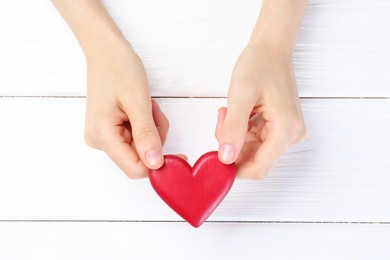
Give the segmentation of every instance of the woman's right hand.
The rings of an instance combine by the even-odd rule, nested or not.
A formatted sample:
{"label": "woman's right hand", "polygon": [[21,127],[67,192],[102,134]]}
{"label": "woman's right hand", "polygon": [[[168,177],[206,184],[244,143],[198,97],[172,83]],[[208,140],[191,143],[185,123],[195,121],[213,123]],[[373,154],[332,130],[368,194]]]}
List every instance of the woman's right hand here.
{"label": "woman's right hand", "polygon": [[111,48],[87,58],[88,80],[87,101],[85,131],[85,141],[90,147],[103,150],[131,179],[146,177],[148,172],[148,168],[157,169],[163,165],[163,159],[162,146],[166,138],[169,126],[168,120],[155,101],[151,99],[145,70],[141,60],[128,43],[120,48]]}

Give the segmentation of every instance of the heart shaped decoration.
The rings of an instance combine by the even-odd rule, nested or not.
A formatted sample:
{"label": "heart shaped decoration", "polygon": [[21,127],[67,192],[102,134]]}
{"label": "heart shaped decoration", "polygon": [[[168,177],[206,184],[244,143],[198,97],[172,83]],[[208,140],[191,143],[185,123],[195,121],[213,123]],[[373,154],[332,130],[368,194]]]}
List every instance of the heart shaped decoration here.
{"label": "heart shaped decoration", "polygon": [[236,174],[236,164],[225,165],[218,160],[218,152],[213,152],[209,152],[200,157],[192,168],[185,159],[172,155],[165,155],[164,165],[159,170],[149,170],[149,178],[152,185],[159,196],[179,215],[188,222],[195,227],[199,227],[212,213],[222,201],[229,191],[234,182]]}

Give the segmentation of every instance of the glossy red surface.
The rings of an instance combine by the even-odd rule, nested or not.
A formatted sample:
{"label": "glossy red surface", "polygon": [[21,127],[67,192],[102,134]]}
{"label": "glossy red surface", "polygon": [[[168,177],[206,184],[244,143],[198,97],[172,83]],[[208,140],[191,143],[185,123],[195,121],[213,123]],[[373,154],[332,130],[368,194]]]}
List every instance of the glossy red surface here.
{"label": "glossy red surface", "polygon": [[199,227],[212,213],[222,201],[229,191],[234,182],[236,174],[236,164],[224,165],[218,159],[218,154],[215,150],[214,152],[209,152],[200,157],[192,168],[185,159],[172,155],[165,155],[165,161],[163,166],[157,170],[149,170],[149,178],[152,185],[159,196],[176,212],[189,223],[195,227]]}

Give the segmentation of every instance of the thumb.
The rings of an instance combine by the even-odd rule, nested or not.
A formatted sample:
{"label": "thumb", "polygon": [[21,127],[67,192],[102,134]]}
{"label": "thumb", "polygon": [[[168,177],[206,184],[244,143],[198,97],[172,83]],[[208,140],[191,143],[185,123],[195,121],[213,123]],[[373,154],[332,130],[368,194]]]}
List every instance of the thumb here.
{"label": "thumb", "polygon": [[162,166],[164,161],[163,156],[161,139],[154,120],[152,110],[152,102],[140,102],[135,106],[131,105],[125,109],[127,115],[128,115],[132,130],[132,134],[137,151],[140,158],[147,167],[151,169],[157,169]]}
{"label": "thumb", "polygon": [[241,95],[241,96],[236,95],[236,96],[229,95],[228,100],[228,105],[227,109],[222,107],[219,111],[217,127],[216,132],[217,138],[219,142],[219,151],[218,153],[219,159],[222,163],[229,164],[233,163],[237,158],[240,153],[245,140],[246,135],[248,128],[248,124],[251,113],[253,108],[253,104],[249,101],[254,97],[247,99]]}

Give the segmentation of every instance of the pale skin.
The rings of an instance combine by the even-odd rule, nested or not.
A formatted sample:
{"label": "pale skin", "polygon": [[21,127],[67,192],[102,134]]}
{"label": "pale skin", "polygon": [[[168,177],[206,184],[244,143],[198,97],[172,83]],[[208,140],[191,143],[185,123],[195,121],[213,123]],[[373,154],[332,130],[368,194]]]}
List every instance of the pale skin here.
{"label": "pale skin", "polygon": [[[219,109],[215,134],[219,144],[219,160],[227,165],[236,161],[238,178],[257,179],[264,178],[286,149],[302,141],[305,136],[306,130],[298,96],[292,57],[295,43],[305,11],[307,0],[264,0],[262,8],[249,42],[238,58],[233,71],[227,99],[229,105]],[[146,72],[140,58],[118,28],[100,0],[52,0],[75,34],[86,56],[88,81],[85,132],[85,141],[90,147],[103,150],[127,176],[133,179],[147,177],[148,169],[159,169],[164,161],[162,149],[169,129],[169,121],[156,102],[151,99]]]}

